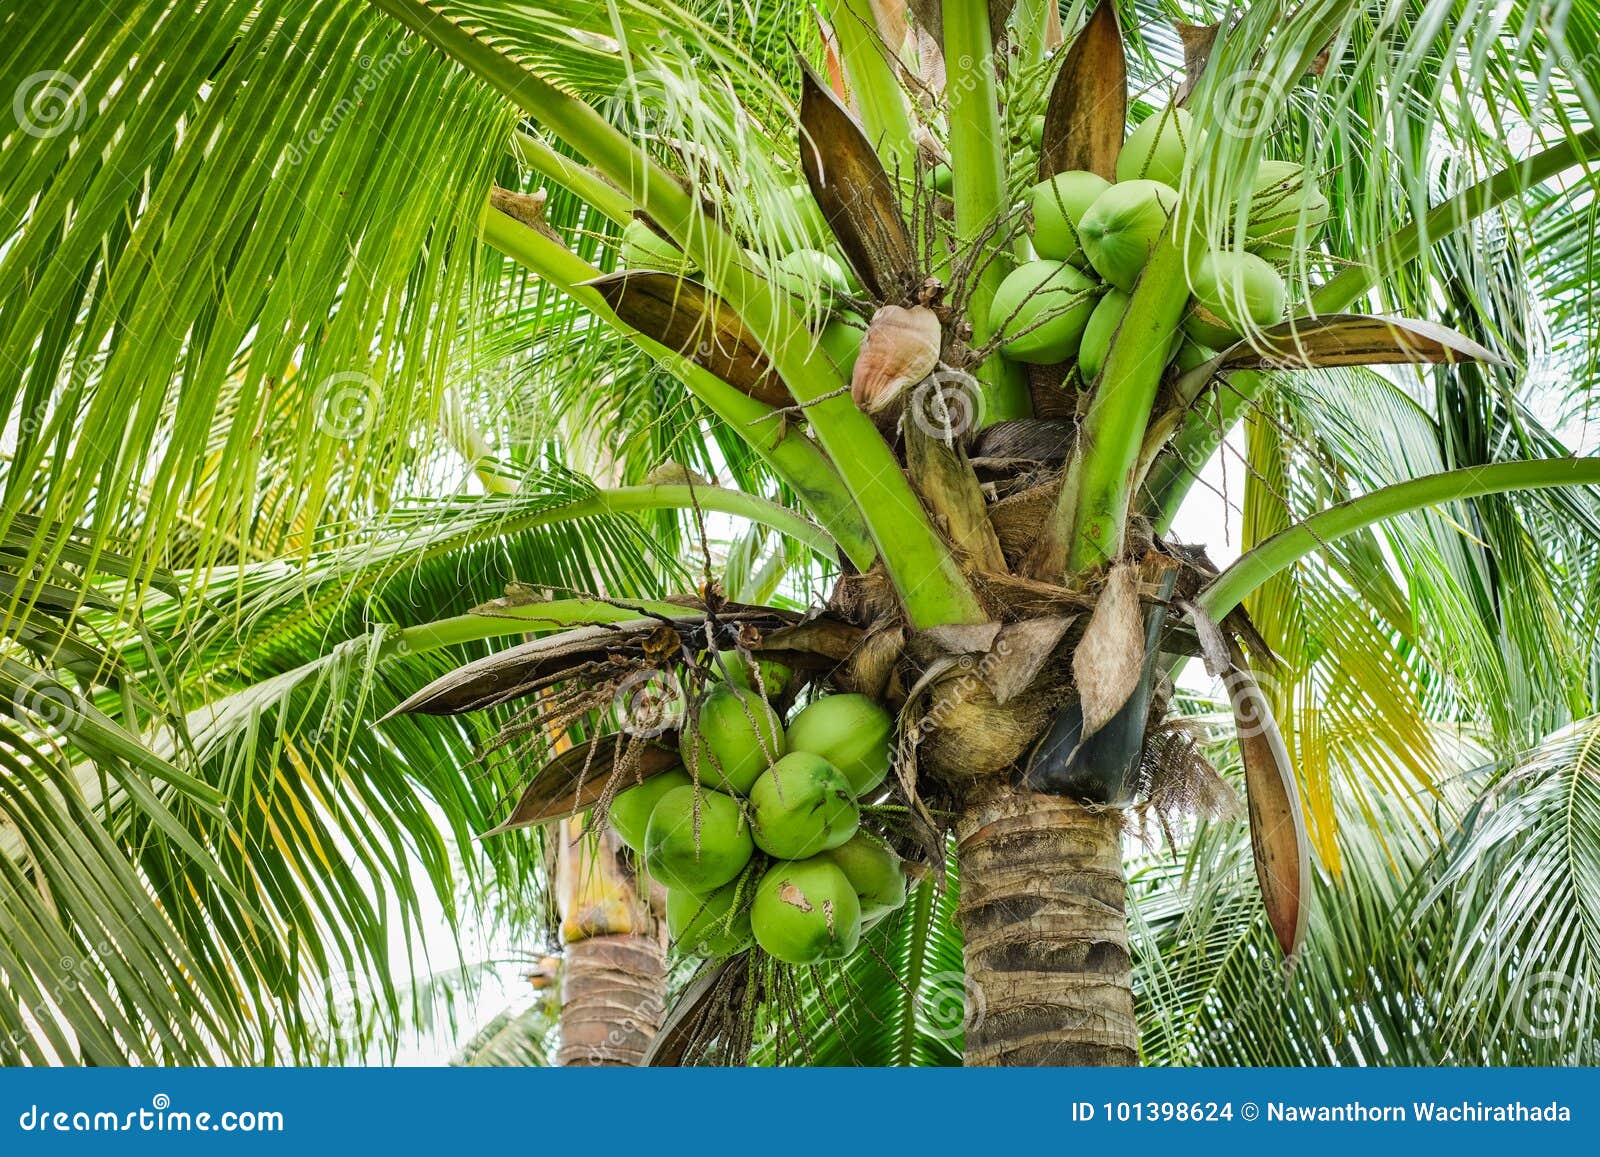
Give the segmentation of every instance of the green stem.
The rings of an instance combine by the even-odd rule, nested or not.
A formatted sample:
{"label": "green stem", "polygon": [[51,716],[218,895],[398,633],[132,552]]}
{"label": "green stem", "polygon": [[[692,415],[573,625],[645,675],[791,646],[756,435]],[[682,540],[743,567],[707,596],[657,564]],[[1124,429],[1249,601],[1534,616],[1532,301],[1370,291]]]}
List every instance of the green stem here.
{"label": "green stem", "polygon": [[1440,472],[1388,486],[1334,506],[1269,537],[1235,561],[1202,591],[1195,602],[1215,620],[1225,615],[1261,585],[1322,546],[1375,523],[1415,510],[1492,493],[1600,483],[1600,458],[1569,458],[1503,463]]}
{"label": "green stem", "polygon": [[1441,203],[1421,219],[1401,229],[1379,246],[1371,262],[1346,269],[1312,296],[1313,311],[1320,313],[1339,312],[1347,307],[1384,278],[1419,255],[1425,242],[1436,240],[1574,165],[1600,158],[1600,127],[1587,131],[1490,176]]}
{"label": "green stem", "polygon": [[[1020,70],[1025,72],[1037,66],[1044,56],[1051,10],[1057,0],[1017,0],[1013,10],[1012,25],[1017,51],[1017,63]],[[1054,18],[1059,20],[1058,12]]]}
{"label": "green stem", "polygon": [[836,36],[847,79],[867,137],[872,142],[887,172],[904,188],[909,187],[917,161],[917,150],[905,97],[895,72],[894,55],[899,46],[884,44],[869,0],[830,0],[827,16]]}
{"label": "green stem", "polygon": [[541,521],[558,521],[609,514],[664,509],[695,509],[733,515],[767,526],[800,542],[822,555],[832,557],[838,548],[832,537],[804,516],[763,498],[740,490],[716,486],[679,484],[653,484],[603,490],[547,512]]}
{"label": "green stem", "polygon": [[772,408],[746,395],[693,362],[624,324],[596,291],[583,284],[600,272],[553,240],[493,209],[486,212],[483,230],[484,240],[579,302],[673,372],[695,396],[748,443],[787,485],[793,488],[858,569],[869,568],[877,554],[862,519],[831,463],[806,437],[777,418]]}
{"label": "green stem", "polygon": [[522,68],[518,63],[417,0],[370,0],[503,94],[586,157],[596,169],[642,207],[703,270],[711,287],[740,317],[762,347],[796,401],[806,406],[809,422],[861,512],[911,622],[917,626],[984,621],[987,616],[947,545],[940,539],[890,449],[871,422],[850,400],[843,377],[803,324],[786,295],[776,291],[747,267],[738,241],[709,217],[680,181],[582,101]]}
{"label": "green stem", "polygon": [[572,193],[615,223],[626,226],[632,219],[634,206],[623,193],[592,170],[557,152],[537,136],[516,130],[511,138],[512,152],[533,171]]}
{"label": "green stem", "polygon": [[[942,7],[954,190],[955,228],[958,250],[983,268],[969,288],[967,308],[975,345],[981,346],[990,339],[990,306],[1000,284],[1015,266],[1003,232],[996,232],[996,223],[1004,219],[1009,209],[1006,181],[1007,170],[995,79],[995,63],[990,39],[988,3],[981,0],[944,0]],[[984,388],[984,424],[1032,416],[1031,402],[1023,368],[995,355],[978,368]]]}
{"label": "green stem", "polygon": [[654,615],[699,621],[701,613],[674,603],[643,600],[622,605],[591,599],[567,599],[507,606],[493,614],[471,613],[422,624],[391,633],[380,646],[376,660],[381,662],[399,655],[415,654],[458,644],[511,635],[524,635],[599,623],[627,622]]}
{"label": "green stem", "polygon": [[1154,512],[1154,525],[1157,533],[1166,533],[1201,470],[1221,443],[1221,439],[1259,398],[1268,384],[1266,376],[1252,369],[1230,372],[1216,389],[1214,407],[1192,408],[1185,414],[1181,427],[1172,441],[1156,458],[1146,483],[1146,509]]}
{"label": "green stem", "polygon": [[1035,576],[1049,580],[1093,569],[1119,558],[1123,550],[1136,468],[1168,351],[1188,300],[1182,291],[1173,292],[1185,282],[1185,256],[1167,233],[1157,245],[1137,283],[1100,375],[1079,435],[1079,451],[1069,464],[1053,520],[1036,561]]}

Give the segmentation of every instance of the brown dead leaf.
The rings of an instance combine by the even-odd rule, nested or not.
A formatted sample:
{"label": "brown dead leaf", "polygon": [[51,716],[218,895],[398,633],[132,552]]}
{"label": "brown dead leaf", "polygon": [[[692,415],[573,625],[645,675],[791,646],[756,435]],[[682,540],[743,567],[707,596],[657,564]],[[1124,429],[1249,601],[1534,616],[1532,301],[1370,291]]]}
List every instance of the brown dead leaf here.
{"label": "brown dead leaf", "polygon": [[1073,674],[1082,706],[1084,739],[1095,733],[1116,715],[1139,685],[1145,656],[1143,615],[1139,594],[1139,567],[1134,563],[1119,563],[1112,567],[1084,634],[1073,656]]}
{"label": "brown dead leaf", "polygon": [[1048,99],[1038,171],[1039,181],[1069,170],[1087,170],[1113,181],[1127,115],[1127,71],[1120,24],[1114,0],[1102,0],[1066,53]]}
{"label": "brown dead leaf", "polygon": [[1177,22],[1175,27],[1183,47],[1185,60],[1184,77],[1175,94],[1175,103],[1182,107],[1203,74],[1220,29],[1219,23],[1201,26]]}
{"label": "brown dead leaf", "polygon": [[[591,808],[603,798],[625,735],[605,735],[567,749],[546,763],[533,778],[506,820],[483,834],[487,837],[560,819]],[[680,765],[675,733],[668,733],[659,740],[635,746],[626,763],[627,786]]]}
{"label": "brown dead leaf", "polygon": [[791,396],[737,313],[699,284],[667,273],[648,271],[610,273],[589,282],[624,323],[694,362],[744,393],[767,404],[780,407],[792,404]]}
{"label": "brown dead leaf", "polygon": [[802,167],[813,195],[846,260],[875,299],[881,303],[905,301],[919,281],[915,251],[900,208],[895,185],[859,124],[802,59],[802,90],[800,112],[800,148]]}
{"label": "brown dead leaf", "polygon": [[1227,681],[1245,770],[1251,838],[1257,876],[1267,914],[1278,943],[1285,956],[1292,959],[1303,942],[1309,913],[1310,855],[1297,781],[1282,737],[1268,704],[1238,644],[1230,643],[1234,668]]}

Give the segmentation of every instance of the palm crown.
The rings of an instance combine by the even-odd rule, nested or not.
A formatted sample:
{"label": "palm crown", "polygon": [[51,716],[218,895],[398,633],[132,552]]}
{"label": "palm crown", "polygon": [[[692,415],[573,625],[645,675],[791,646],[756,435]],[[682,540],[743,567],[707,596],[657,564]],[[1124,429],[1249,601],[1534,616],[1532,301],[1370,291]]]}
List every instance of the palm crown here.
{"label": "palm crown", "polygon": [[[1573,1001],[1593,975],[1590,591],[1599,471],[1534,419],[1514,367],[1549,349],[1585,377],[1587,162],[1599,149],[1582,59],[1597,30],[1572,6],[1381,17],[1362,3],[1257,4],[1222,28],[1142,24],[1133,6],[881,5],[852,0],[734,20],[717,5],[624,4],[588,17],[499,4],[212,3],[189,21],[162,3],[47,22],[8,12],[5,62],[22,110],[5,142],[0,347],[16,444],[6,466],[8,756],[0,965],[20,996],[2,1012],[29,1061],[319,1056],[330,1046],[302,978],[348,971],[374,978],[389,1033],[402,1009],[384,924],[417,917],[421,892],[496,904],[511,923],[537,909],[541,838],[471,836],[608,810],[619,791],[676,767],[707,691],[747,658],[780,661],[797,676],[774,701],[851,690],[896,717],[895,774],[859,811],[907,861],[932,864],[904,908],[826,974],[792,974],[745,945],[697,978],[659,1044],[684,1056],[949,1058],[957,1032],[930,1031],[925,1007],[964,973],[969,1061],[1227,1059],[1572,1058],[1579,1014],[1507,1046],[1505,1032],[1554,975]],[[1241,829],[1188,806],[1225,797],[1233,757],[1173,725],[1192,705],[1166,674],[1194,655],[1230,688],[1262,903],[1240,888]],[[1169,529],[1195,478],[1235,429],[1243,430],[1245,555],[1222,573]],[[1136,856],[1126,887],[1117,809],[1133,803],[1181,827],[1182,867]],[[668,730],[616,727],[618,694],[654,672],[673,678],[690,709]],[[1254,990],[1275,945],[1304,954],[1284,1024]],[[708,518],[750,522],[721,567],[700,552]],[[882,1029],[839,1020],[840,994],[865,993]],[[1472,1013],[1420,1012],[1417,975]],[[1494,886],[1523,872],[1528,903],[1506,914]],[[1060,174],[1093,174],[1096,195],[1075,205]],[[1361,1030],[1330,1028],[1339,1003],[1369,1011]],[[1440,367],[1401,378],[1362,368],[1387,361]],[[442,498],[466,468],[480,493]]]}

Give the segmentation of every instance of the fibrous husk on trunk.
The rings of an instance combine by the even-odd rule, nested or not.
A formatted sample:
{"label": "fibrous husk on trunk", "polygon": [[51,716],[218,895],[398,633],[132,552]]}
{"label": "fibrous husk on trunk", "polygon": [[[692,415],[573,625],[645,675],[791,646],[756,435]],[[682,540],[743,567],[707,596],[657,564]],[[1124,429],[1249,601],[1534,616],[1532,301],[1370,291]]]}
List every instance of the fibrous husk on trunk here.
{"label": "fibrous husk on trunk", "polygon": [[1039,528],[1050,515],[1057,503],[1063,476],[1057,473],[1029,489],[1010,495],[989,506],[988,515],[1009,567],[1016,568],[1022,564],[1038,540]]}
{"label": "fibrous husk on trunk", "polygon": [[1046,622],[994,623],[929,629],[912,635],[907,646],[923,673],[908,695],[904,725],[915,734],[918,762],[945,784],[960,785],[997,775],[1018,762],[1071,691],[1064,664],[1058,660],[1071,619],[1062,616]]}

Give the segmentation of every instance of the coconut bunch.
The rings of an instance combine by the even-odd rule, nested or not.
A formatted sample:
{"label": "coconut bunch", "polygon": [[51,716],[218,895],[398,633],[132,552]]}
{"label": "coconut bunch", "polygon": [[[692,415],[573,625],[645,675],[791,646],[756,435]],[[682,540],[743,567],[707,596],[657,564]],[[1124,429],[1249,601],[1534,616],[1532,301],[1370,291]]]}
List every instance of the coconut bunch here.
{"label": "coconut bunch", "polygon": [[878,789],[890,769],[892,720],[882,706],[859,694],[817,696],[785,722],[764,693],[779,697],[790,675],[780,664],[763,663],[757,676],[711,685],[701,700],[680,746],[683,762],[615,795],[607,821],[643,862],[644,871],[667,888],[667,927],[676,947],[686,954],[723,959],[758,944],[768,955],[791,965],[809,965],[850,955],[865,931],[906,901],[906,870],[887,840],[862,826],[862,801]]}
{"label": "coconut bunch", "polygon": [[[1124,142],[1115,165],[1115,182],[1089,171],[1070,170],[1041,181],[1030,190],[1028,204],[1035,260],[1021,264],[1000,285],[990,310],[991,332],[998,335],[1001,355],[1015,362],[1043,365],[1075,363],[1083,383],[1097,378],[1140,276],[1177,207],[1178,191],[1193,130],[1192,115],[1171,105],[1142,122]],[[1190,299],[1183,326],[1164,356],[1188,371],[1251,332],[1283,321],[1288,296],[1278,266],[1287,261],[1299,220],[1317,221],[1328,208],[1319,188],[1297,163],[1267,160],[1254,179],[1243,245],[1200,253],[1191,263],[1187,285],[1172,287]]]}

